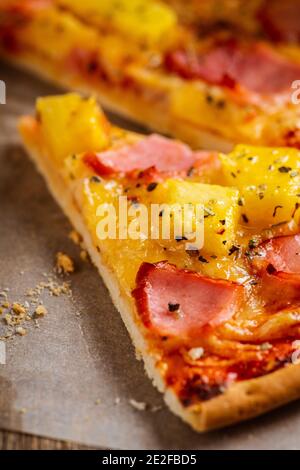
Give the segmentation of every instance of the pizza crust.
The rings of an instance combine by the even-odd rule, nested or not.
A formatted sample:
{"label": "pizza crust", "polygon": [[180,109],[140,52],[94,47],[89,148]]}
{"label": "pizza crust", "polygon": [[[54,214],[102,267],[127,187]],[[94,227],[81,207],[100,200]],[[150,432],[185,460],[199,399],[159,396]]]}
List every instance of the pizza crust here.
{"label": "pizza crust", "polygon": [[294,400],[300,398],[300,365],[288,365],[270,374],[257,378],[237,383],[229,387],[223,394],[211,399],[189,407],[184,407],[172,389],[167,387],[157,363],[157,359],[149,350],[148,345],[141,326],[138,321],[134,301],[130,301],[123,292],[113,271],[104,262],[100,253],[96,250],[91,237],[85,226],[80,210],[72,194],[66,186],[63,179],[49,160],[39,149],[21,122],[20,128],[28,153],[39,171],[45,179],[50,191],[73,225],[83,238],[85,246],[109,291],[114,304],[120,314],[131,337],[137,353],[143,359],[146,371],[153,383],[164,396],[165,401],[173,413],[177,415],[192,426],[194,430],[201,432],[218,428],[249,419]]}
{"label": "pizza crust", "polygon": [[37,56],[34,52],[23,57],[19,56],[15,58],[5,55],[4,51],[1,51],[1,56],[8,62],[17,67],[30,72],[49,83],[62,87],[67,90],[71,89],[80,92],[90,95],[96,96],[102,106],[107,110],[139,123],[154,131],[174,136],[179,139],[186,142],[192,147],[198,150],[201,149],[219,151],[227,153],[233,149],[235,143],[230,141],[215,133],[198,127],[171,116],[167,110],[161,110],[158,105],[143,102],[143,98],[128,90],[113,90],[108,86],[99,84],[96,86],[88,85],[84,79],[74,81],[65,74],[59,74],[46,58]]}

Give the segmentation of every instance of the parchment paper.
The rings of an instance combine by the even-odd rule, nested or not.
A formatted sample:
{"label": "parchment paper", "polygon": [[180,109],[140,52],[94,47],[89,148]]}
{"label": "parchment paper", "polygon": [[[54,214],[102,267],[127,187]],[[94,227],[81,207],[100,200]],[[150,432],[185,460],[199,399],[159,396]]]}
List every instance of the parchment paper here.
{"label": "parchment paper", "polygon": [[[300,433],[300,403],[294,403],[255,420],[224,430],[199,436],[166,409],[161,398],[145,375],[142,363],[137,361],[127,332],[97,272],[89,263],[81,261],[78,249],[68,237],[71,227],[49,194],[44,183],[22,149],[16,130],[16,116],[33,111],[35,97],[61,91],[0,63],[0,78],[7,83],[7,104],[0,107],[0,292],[9,287],[7,294],[10,301],[26,301],[25,293],[53,271],[55,254],[61,250],[72,256],[76,264],[76,272],[70,276],[73,298],[67,296],[51,297],[47,291],[41,294],[49,313],[39,321],[40,328],[30,321],[25,336],[16,335],[7,341],[7,364],[0,366],[0,427],[60,439],[72,440],[97,447],[131,449],[252,449],[299,449]],[[148,404],[148,410],[138,411],[130,403],[131,399]],[[0,318],[0,331],[6,328],[3,314]],[[127,122],[120,122],[125,128],[131,125]],[[65,279],[57,278],[60,284]],[[161,410],[155,411],[161,405]]]}

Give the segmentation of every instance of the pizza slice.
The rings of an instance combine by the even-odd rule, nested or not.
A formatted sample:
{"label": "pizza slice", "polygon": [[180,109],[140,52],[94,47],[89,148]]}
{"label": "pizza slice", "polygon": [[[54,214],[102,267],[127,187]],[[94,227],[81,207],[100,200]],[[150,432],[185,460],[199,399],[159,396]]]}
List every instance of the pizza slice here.
{"label": "pizza slice", "polygon": [[[21,119],[20,132],[29,154],[46,180],[50,191],[82,237],[93,262],[97,267],[130,334],[138,354],[143,358],[146,371],[164,397],[170,409],[198,431],[204,431],[244,420],[300,397],[299,341],[300,337],[300,239],[299,231],[300,203],[300,153],[297,149],[258,147],[239,145],[229,154],[191,150],[186,144],[153,134],[146,137],[111,126],[93,99],[81,98],[77,93],[38,99],[35,117],[28,116]],[[172,231],[164,232],[162,223],[167,220]],[[197,241],[194,236],[197,232],[204,235]],[[187,219],[179,218],[187,208]],[[126,212],[119,207],[126,201]],[[200,205],[202,212],[193,211]]]}
{"label": "pizza slice", "polygon": [[120,0],[116,2],[100,0],[3,0],[0,6],[0,53],[3,58],[15,64],[27,68],[52,81],[65,87],[94,93],[106,107],[138,121],[157,131],[173,135],[187,142],[194,148],[208,148],[229,151],[235,143],[243,142],[254,145],[293,146],[300,147],[300,107],[291,99],[296,90],[291,87],[300,79],[300,49],[298,43],[279,43],[270,41],[258,35],[238,34],[229,29],[215,28],[208,34],[199,35],[195,29],[182,23],[172,7],[158,0]]}
{"label": "pizza slice", "polygon": [[[253,0],[249,1],[239,0],[191,0],[185,3],[184,0],[162,0],[175,10],[183,23],[191,27],[195,28],[198,34],[203,35],[210,33],[218,29],[230,29],[237,33],[256,34],[259,28],[257,18],[257,14],[263,5],[273,4],[278,0]],[[290,0],[293,2],[296,0]]]}
{"label": "pizza slice", "polygon": [[299,45],[300,39],[300,0],[294,0],[253,0],[246,2],[243,0],[207,0],[190,0],[188,3],[183,0],[164,0],[164,2],[174,8],[184,23],[195,28],[198,34],[204,35],[217,29],[230,30],[237,34],[246,34],[250,36],[267,40],[278,43],[287,43]]}

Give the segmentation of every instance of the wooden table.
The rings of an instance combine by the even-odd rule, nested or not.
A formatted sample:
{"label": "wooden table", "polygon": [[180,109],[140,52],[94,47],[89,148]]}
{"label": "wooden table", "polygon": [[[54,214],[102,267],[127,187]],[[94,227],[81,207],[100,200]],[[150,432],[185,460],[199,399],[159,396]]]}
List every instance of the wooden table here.
{"label": "wooden table", "polygon": [[11,432],[5,431],[0,431],[0,450],[84,450],[90,449],[75,443],[66,442],[53,440],[30,435]]}

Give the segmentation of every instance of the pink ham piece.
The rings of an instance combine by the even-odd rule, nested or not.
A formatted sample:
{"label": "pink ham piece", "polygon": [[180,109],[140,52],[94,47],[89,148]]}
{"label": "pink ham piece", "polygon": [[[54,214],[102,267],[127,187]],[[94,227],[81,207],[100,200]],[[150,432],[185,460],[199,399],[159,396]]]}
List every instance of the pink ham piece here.
{"label": "pink ham piece", "polygon": [[186,145],[180,142],[166,138],[153,134],[132,144],[99,153],[87,153],[84,157],[84,162],[101,176],[117,174],[118,173],[129,173],[135,170],[144,170],[153,167],[160,172],[165,172],[169,174],[176,173],[185,172],[194,166],[200,169],[202,161],[204,166],[208,165],[210,158],[213,165],[216,165],[217,156],[211,152],[194,152]]}
{"label": "pink ham piece", "polygon": [[273,49],[262,43],[255,43],[248,46],[239,44],[236,40],[231,40],[226,42],[217,44],[210,50],[202,54],[192,54],[182,50],[178,50],[167,55],[166,62],[166,67],[186,79],[200,79],[205,81],[210,84],[233,88],[239,85],[251,92],[263,95],[280,93],[289,90],[293,81],[299,79],[300,73],[300,65],[294,63],[276,53]]}
{"label": "pink ham piece", "polygon": [[266,35],[272,40],[277,42],[300,43],[300,0],[265,0],[263,5],[258,14],[258,18],[260,21]]}
{"label": "pink ham piece", "polygon": [[235,283],[224,280],[218,280],[206,277],[196,272],[181,269],[164,261],[155,264],[143,263],[138,272],[136,280],[137,286],[133,293],[139,314],[145,326],[158,335],[175,337],[185,339],[196,337],[204,326],[209,325],[213,327],[217,326],[231,318],[237,310],[243,287]]}
{"label": "pink ham piece", "polygon": [[300,234],[296,234],[298,235],[277,237],[262,243],[258,249],[259,256],[254,259],[254,264],[260,271],[265,269],[269,274],[282,273],[293,275],[299,275],[300,280]]}
{"label": "pink ham piece", "polygon": [[252,266],[262,279],[262,294],[265,300],[266,305],[269,310],[277,311],[292,305],[298,305],[300,300],[300,235],[287,236],[277,237],[262,243],[255,251],[255,255],[252,261]]}

